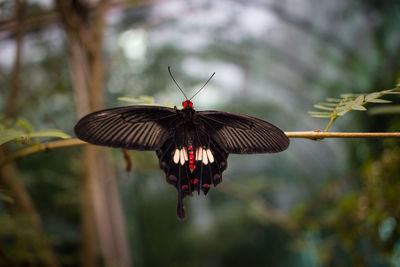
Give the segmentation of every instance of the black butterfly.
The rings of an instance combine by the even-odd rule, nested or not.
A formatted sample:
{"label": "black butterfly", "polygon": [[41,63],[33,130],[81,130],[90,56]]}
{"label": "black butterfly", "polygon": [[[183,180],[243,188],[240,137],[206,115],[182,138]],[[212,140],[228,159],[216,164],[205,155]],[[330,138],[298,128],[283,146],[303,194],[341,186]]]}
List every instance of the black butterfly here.
{"label": "black butterfly", "polygon": [[229,153],[238,154],[273,153],[285,150],[289,144],[289,139],[279,128],[265,121],[249,116],[227,112],[217,111],[195,111],[191,100],[185,100],[181,109],[158,106],[130,106],[101,110],[87,115],[80,120],[75,127],[75,132],[78,138],[92,144],[138,150],[155,150],[159,160],[159,166],[166,174],[166,181],[175,186],[178,192],[177,216],[180,220],[186,218],[182,200],[194,191],[207,193],[212,185],[217,186],[222,180],[222,173],[227,167],[227,158]]}

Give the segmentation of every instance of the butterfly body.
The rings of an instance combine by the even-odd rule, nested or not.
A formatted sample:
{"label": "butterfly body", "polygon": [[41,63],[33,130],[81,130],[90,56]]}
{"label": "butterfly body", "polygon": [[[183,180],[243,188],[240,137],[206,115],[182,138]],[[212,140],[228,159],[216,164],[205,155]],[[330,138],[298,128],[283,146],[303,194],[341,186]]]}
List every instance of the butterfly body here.
{"label": "butterfly body", "polygon": [[289,139],[280,129],[265,121],[245,115],[218,111],[195,111],[191,100],[187,100],[182,103],[182,109],[153,106],[133,106],[108,109],[89,114],[81,119],[75,127],[75,133],[79,138],[92,144],[140,150],[155,150],[159,160],[159,166],[165,172],[167,182],[175,187],[178,192],[177,216],[182,220],[185,216],[183,200],[186,196],[191,196],[194,191],[201,192],[207,194],[210,188],[219,184],[222,180],[222,173],[227,167],[227,158],[229,153],[244,154],[281,152],[289,146]]}

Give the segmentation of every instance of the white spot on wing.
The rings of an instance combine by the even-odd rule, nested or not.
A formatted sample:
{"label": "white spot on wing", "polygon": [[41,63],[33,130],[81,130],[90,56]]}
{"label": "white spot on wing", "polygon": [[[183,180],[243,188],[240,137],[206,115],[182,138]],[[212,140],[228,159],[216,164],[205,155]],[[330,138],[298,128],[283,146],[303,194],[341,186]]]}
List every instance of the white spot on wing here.
{"label": "white spot on wing", "polygon": [[179,160],[179,153],[180,155],[179,149],[176,149],[173,157],[173,160],[175,164],[178,164]]}
{"label": "white spot on wing", "polygon": [[183,149],[181,149],[180,152],[180,164],[183,165],[184,165],[185,161]]}
{"label": "white spot on wing", "polygon": [[188,156],[187,152],[185,148],[181,149],[183,150],[184,160],[187,161],[188,161]]}
{"label": "white spot on wing", "polygon": [[202,152],[202,160],[205,165],[209,164],[208,163],[208,159],[207,155],[206,150],[203,149]]}
{"label": "white spot on wing", "polygon": [[214,162],[214,158],[212,153],[210,149],[208,149],[206,150],[208,158],[210,163],[213,163]]}
{"label": "white spot on wing", "polygon": [[203,150],[202,147],[198,147],[200,148],[196,149],[196,158],[195,156],[196,161],[202,161]]}

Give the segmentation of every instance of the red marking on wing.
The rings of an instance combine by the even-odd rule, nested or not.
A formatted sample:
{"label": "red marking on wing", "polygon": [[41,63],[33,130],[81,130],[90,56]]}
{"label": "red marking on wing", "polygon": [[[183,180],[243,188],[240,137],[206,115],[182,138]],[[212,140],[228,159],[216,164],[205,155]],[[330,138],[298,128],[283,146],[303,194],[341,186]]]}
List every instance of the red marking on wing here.
{"label": "red marking on wing", "polygon": [[194,155],[193,146],[189,146],[188,148],[189,158],[189,166],[190,170],[194,171],[193,170],[195,169],[194,160],[195,160]]}
{"label": "red marking on wing", "polygon": [[182,189],[184,190],[188,190],[189,188],[189,186],[187,185],[182,185]]}
{"label": "red marking on wing", "polygon": [[210,185],[208,184],[203,184],[203,187],[206,188],[210,188]]}
{"label": "red marking on wing", "polygon": [[191,179],[191,183],[196,184],[197,184],[199,180],[195,178],[192,180]]}

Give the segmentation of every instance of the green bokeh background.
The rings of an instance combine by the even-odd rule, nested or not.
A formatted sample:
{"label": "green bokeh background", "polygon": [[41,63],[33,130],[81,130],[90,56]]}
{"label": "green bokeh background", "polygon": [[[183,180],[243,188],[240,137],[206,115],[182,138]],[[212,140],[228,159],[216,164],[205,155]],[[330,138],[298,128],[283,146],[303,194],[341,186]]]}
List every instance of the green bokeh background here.
{"label": "green bokeh background", "polygon": [[[193,101],[197,110],[214,109],[241,113],[262,118],[287,131],[324,129],[328,121],[309,117],[307,111],[326,97],[336,97],[343,93],[367,93],[392,88],[398,83],[400,71],[400,5],[398,1],[358,0],[250,1],[169,1],[122,8],[109,13],[104,39],[107,70],[105,89],[107,107],[127,105],[116,98],[121,96],[136,97],[143,95],[152,96],[160,105],[169,102],[179,107],[184,98],[168,76],[167,66],[171,66],[176,77],[190,96],[215,70],[216,76]],[[133,266],[400,266],[400,159],[399,142],[395,140],[337,139],[318,141],[292,139],[289,149],[277,155],[230,155],[223,183],[210,191],[206,198],[202,195],[185,200],[188,218],[181,223],[175,218],[176,190],[165,182],[164,173],[159,169],[155,153],[131,151],[133,171],[127,175],[122,153],[113,148],[113,162],[118,178]],[[62,266],[80,266],[81,243],[79,197],[80,192],[81,146],[35,154],[17,161],[21,181],[26,185],[43,222],[45,231]],[[18,115],[26,119],[38,129],[56,128],[72,135],[77,118],[68,66],[67,45],[61,24],[56,23],[28,31],[24,39],[21,77],[22,91],[18,101]],[[33,249],[39,240],[23,216],[12,214],[0,202],[0,263],[4,265],[34,262],[38,252]],[[400,131],[399,114],[372,116],[368,113],[354,111],[337,120],[332,127],[331,131]],[[15,47],[12,35],[1,35],[0,42],[0,106],[4,111],[8,99]],[[53,1],[27,1],[27,17],[53,8]],[[0,1],[0,20],[12,19],[15,7],[12,1]],[[398,104],[399,96],[388,97]]]}

